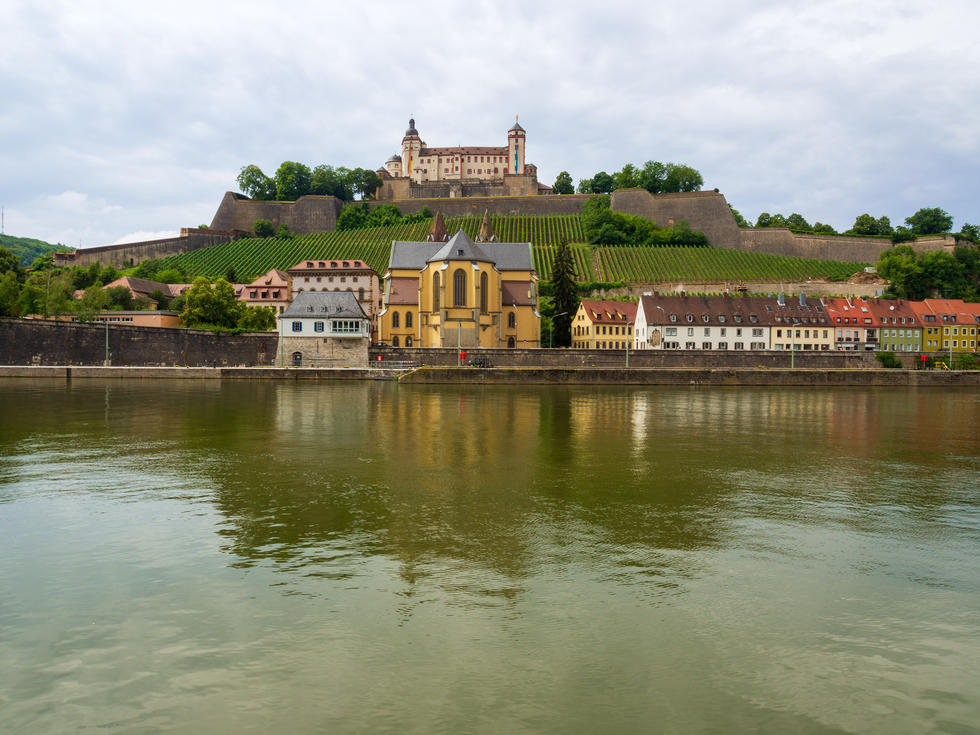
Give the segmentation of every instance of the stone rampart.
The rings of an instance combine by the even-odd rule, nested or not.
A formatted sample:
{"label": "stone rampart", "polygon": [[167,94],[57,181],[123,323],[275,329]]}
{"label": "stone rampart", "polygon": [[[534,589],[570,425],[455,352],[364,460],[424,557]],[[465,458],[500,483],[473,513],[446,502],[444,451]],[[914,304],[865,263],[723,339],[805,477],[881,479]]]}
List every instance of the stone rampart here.
{"label": "stone rampart", "polygon": [[654,221],[661,227],[670,227],[672,222],[687,221],[692,230],[704,232],[710,245],[714,247],[732,248],[737,246],[740,237],[738,228],[725,197],[721,194],[713,191],[663,194],[653,195],[643,188],[615,190],[611,196],[611,210],[642,217]]}
{"label": "stone rampart", "polygon": [[[734,247],[743,250],[814,259],[834,260],[861,263],[875,263],[883,252],[893,247],[889,239],[881,238],[821,235],[792,232],[785,228],[742,228],[740,232],[740,244]],[[917,252],[929,252],[953,247],[956,241],[950,236],[934,236],[921,238],[908,244]]]}
{"label": "stone rampart", "polygon": [[571,195],[499,196],[480,197],[399,199],[384,201],[369,202],[370,207],[386,204],[396,205],[403,214],[414,214],[426,206],[433,214],[439,210],[444,217],[457,216],[481,216],[485,210],[497,215],[568,215],[581,214],[582,205],[592,194]]}
{"label": "stone rampart", "polygon": [[301,234],[317,232],[332,231],[336,228],[336,219],[344,202],[333,196],[321,196],[309,195],[301,197],[294,202],[264,201],[256,201],[230,191],[225,193],[210,226],[217,229],[252,231],[256,220],[261,219],[270,220],[274,225],[285,224],[292,232]]}
{"label": "stone rampart", "polygon": [[150,259],[155,259],[212,246],[233,240],[237,233],[227,230],[183,228],[179,237],[81,249],[69,252],[55,253],[55,264],[59,266],[87,266],[96,262],[118,268],[127,268]]}
{"label": "stone rampart", "polygon": [[201,330],[120,325],[101,325],[22,319],[0,318],[0,365],[102,365],[105,359],[107,335],[110,364],[136,366],[172,365],[202,366],[221,365],[236,366],[272,365],[276,357],[277,333],[230,335]]}

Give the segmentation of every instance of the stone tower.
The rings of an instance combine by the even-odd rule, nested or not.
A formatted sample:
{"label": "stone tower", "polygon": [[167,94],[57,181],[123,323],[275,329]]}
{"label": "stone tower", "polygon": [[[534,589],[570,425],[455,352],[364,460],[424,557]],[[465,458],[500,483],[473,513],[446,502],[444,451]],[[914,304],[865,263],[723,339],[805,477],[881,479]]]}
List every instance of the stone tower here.
{"label": "stone tower", "polygon": [[508,162],[504,173],[513,174],[524,174],[525,160],[525,140],[526,132],[515,117],[515,122],[508,132]]}
{"label": "stone tower", "polygon": [[419,154],[422,147],[422,142],[418,132],[415,126],[415,121],[413,117],[409,121],[409,126],[405,133],[402,143],[401,170],[401,175],[407,177],[411,177],[413,170],[418,164]]}

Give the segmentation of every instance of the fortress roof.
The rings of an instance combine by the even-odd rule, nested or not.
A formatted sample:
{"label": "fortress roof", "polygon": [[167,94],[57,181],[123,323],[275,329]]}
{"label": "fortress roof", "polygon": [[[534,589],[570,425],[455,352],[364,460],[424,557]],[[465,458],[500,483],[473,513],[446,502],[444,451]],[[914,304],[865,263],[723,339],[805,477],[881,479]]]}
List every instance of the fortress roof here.
{"label": "fortress roof", "polygon": [[419,155],[445,156],[456,155],[493,155],[508,156],[508,147],[478,146],[458,146],[454,147],[440,147],[432,148],[424,147],[420,149]]}

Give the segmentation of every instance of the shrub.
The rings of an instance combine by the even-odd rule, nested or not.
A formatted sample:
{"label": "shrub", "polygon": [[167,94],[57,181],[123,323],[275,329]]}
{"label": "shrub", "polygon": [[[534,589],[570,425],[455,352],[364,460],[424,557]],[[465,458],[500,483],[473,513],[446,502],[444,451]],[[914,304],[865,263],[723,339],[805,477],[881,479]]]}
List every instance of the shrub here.
{"label": "shrub", "polygon": [[876,358],[881,364],[883,368],[891,369],[892,368],[901,368],[903,363],[891,352],[880,352],[876,354]]}

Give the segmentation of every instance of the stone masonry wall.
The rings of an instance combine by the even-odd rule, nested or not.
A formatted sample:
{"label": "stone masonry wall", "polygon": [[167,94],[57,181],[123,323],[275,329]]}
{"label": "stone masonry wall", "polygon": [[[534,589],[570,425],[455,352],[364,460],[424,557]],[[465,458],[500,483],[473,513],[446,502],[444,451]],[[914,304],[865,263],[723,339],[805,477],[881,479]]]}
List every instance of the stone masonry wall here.
{"label": "stone masonry wall", "polygon": [[740,240],[740,232],[724,196],[712,191],[653,195],[644,189],[622,189],[611,193],[611,210],[639,216],[656,222],[660,227],[669,227],[671,218],[676,222],[683,220],[688,222],[692,230],[703,231],[712,247],[736,248]]}
{"label": "stone masonry wall", "polygon": [[222,229],[252,231],[256,219],[265,219],[277,224],[286,224],[293,233],[306,233],[332,231],[336,228],[336,220],[343,203],[337,197],[306,195],[293,202],[255,201],[229,191],[225,193],[211,224],[211,228]]}
{"label": "stone masonry wall", "polygon": [[55,265],[68,266],[74,265],[87,266],[95,262],[120,268],[125,268],[137,265],[145,260],[161,258],[230,241],[235,234],[226,230],[207,230],[183,229],[180,237],[81,249],[75,251],[55,254]]}
{"label": "stone masonry wall", "polygon": [[[276,357],[277,333],[229,335],[200,330],[109,325],[108,330],[110,364],[138,366],[168,365],[207,366],[239,366],[272,365]],[[105,358],[107,329],[101,325],[19,319],[0,318],[0,365],[102,365]]]}
{"label": "stone masonry wall", "polygon": [[[634,368],[693,368],[744,367],[786,368],[790,367],[827,369],[880,367],[873,354],[854,352],[797,352],[792,359],[789,352],[769,351],[692,351],[630,350],[629,365]],[[468,359],[489,360],[494,367],[554,367],[571,368],[594,367],[626,367],[626,350],[538,349],[480,349],[466,351]],[[457,351],[453,348],[382,348],[370,350],[369,358],[372,365],[382,365],[396,361],[411,361],[420,365],[437,366],[457,366]]]}
{"label": "stone masonry wall", "polygon": [[487,209],[491,214],[504,215],[561,215],[580,214],[584,201],[594,195],[555,195],[471,197],[459,198],[403,199],[370,202],[369,206],[373,207],[382,204],[394,204],[404,214],[416,213],[426,206],[434,214],[438,209],[445,217],[454,216],[481,216]]}

